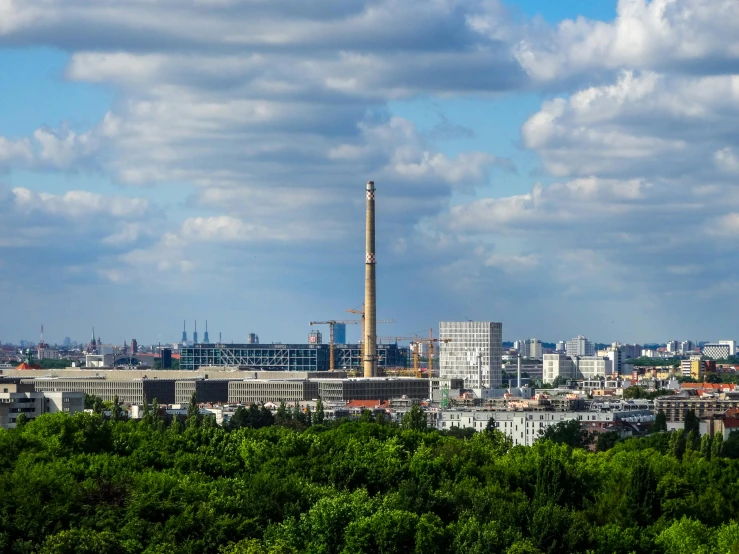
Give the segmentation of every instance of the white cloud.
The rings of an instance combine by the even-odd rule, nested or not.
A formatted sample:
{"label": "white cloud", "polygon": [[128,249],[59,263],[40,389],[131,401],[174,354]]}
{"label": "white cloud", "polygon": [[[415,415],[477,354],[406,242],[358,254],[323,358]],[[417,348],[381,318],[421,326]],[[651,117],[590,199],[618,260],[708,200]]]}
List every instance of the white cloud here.
{"label": "white cloud", "polygon": [[733,0],[619,0],[616,20],[610,23],[580,18],[562,21],[553,30],[540,24],[533,26],[526,37],[516,47],[515,56],[531,77],[539,81],[560,81],[587,75],[602,70],[634,69],[677,70],[698,74],[723,74],[735,67],[739,57],[739,5]]}
{"label": "white cloud", "polygon": [[111,216],[115,218],[140,218],[148,214],[149,205],[148,200],[141,198],[133,198],[120,196],[110,197],[84,191],[69,191],[62,195],[56,195],[44,192],[35,192],[23,187],[18,187],[11,190],[14,197],[14,203],[17,209],[25,213],[38,212],[70,218],[91,218],[99,216]]}
{"label": "white cloud", "polygon": [[727,147],[715,152],[714,159],[717,167],[724,172],[729,173],[739,173],[739,158],[734,153],[732,148]]}

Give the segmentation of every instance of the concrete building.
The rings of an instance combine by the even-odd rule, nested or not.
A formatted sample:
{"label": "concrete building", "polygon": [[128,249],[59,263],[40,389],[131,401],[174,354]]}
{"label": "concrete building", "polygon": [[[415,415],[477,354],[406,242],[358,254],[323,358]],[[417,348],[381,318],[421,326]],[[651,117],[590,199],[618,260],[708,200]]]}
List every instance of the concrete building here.
{"label": "concrete building", "polygon": [[558,353],[565,353],[566,351],[566,343],[563,341],[557,341],[555,351]]}
{"label": "concrete building", "polygon": [[666,351],[669,353],[677,353],[679,348],[679,342],[675,340],[671,340],[666,342]]}
{"label": "concrete building", "polygon": [[439,327],[440,347],[440,377],[446,379],[463,379],[466,388],[498,387],[502,382],[502,323],[496,322],[441,322]]}
{"label": "concrete building", "polygon": [[63,412],[71,414],[84,410],[84,394],[79,392],[41,392],[33,391],[33,385],[12,383],[0,383],[0,390],[5,391],[0,393],[0,428],[8,429],[15,428],[17,419],[20,414],[25,414],[27,420],[31,420],[44,414],[49,413]]}
{"label": "concrete building", "polygon": [[621,345],[615,343],[607,349],[606,356],[611,362],[612,372],[621,375],[628,373],[630,373],[630,369],[627,370],[625,362],[626,358],[625,351]]}
{"label": "concrete building", "polygon": [[719,340],[719,344],[729,346],[729,355],[733,357],[736,353],[736,341],[734,340]]}
{"label": "concrete building", "polygon": [[[732,345],[722,342],[717,343],[708,343],[703,346],[702,351],[702,355],[711,359],[724,359],[730,357],[732,350]],[[727,343],[734,341],[726,341]]]}
{"label": "concrete building", "polygon": [[566,342],[565,351],[568,357],[582,356],[595,356],[595,349],[593,344],[585,336],[578,336]]}
{"label": "concrete building", "polygon": [[568,379],[574,378],[574,362],[565,354],[560,353],[556,354],[543,354],[543,375],[542,379],[545,384],[552,384],[557,378]]}
{"label": "concrete building", "polygon": [[680,344],[680,350],[679,348],[680,353],[685,354],[691,352],[695,349],[695,345],[694,342],[688,340],[686,341],[682,341]]}
{"label": "concrete building", "polygon": [[113,367],[115,361],[115,357],[113,353],[107,353],[105,354],[87,354],[85,357],[85,363],[86,367],[91,368],[96,368]]}
{"label": "concrete building", "polygon": [[553,412],[549,411],[494,411],[472,410],[450,410],[439,413],[437,417],[439,430],[447,430],[453,427],[462,428],[472,428],[479,432],[485,430],[489,421],[493,420],[495,429],[504,433],[512,439],[514,446],[520,445],[531,446],[549,426],[565,421],[578,420],[584,428],[593,431],[602,431],[617,427],[616,422],[643,423],[652,422],[654,417],[650,410],[604,411]]}
{"label": "concrete building", "polygon": [[81,392],[86,394],[98,396],[106,401],[112,400],[117,396],[120,402],[126,404],[142,404],[145,397],[147,402],[152,402],[156,399],[160,404],[170,404],[175,403],[175,380],[171,379],[110,380],[103,378],[40,378],[32,381],[36,391],[47,392]]}
{"label": "concrete building", "polygon": [[575,372],[574,378],[579,379],[588,379],[603,378],[611,376],[613,372],[612,363],[610,359],[596,356],[583,356],[581,357],[575,357],[573,361]]}
{"label": "concrete building", "polygon": [[38,348],[36,352],[36,357],[38,360],[47,359],[62,359],[62,354],[59,350],[55,349],[47,348]]}

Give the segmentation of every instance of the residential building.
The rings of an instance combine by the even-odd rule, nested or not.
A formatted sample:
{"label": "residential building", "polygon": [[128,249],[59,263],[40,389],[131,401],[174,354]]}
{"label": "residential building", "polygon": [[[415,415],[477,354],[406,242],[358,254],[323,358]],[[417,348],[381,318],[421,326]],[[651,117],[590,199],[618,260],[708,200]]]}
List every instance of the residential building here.
{"label": "residential building", "polygon": [[567,356],[571,357],[578,356],[595,356],[595,349],[593,344],[585,337],[581,335],[570,340],[566,344],[565,349]]}
{"label": "residential building", "polygon": [[611,362],[612,368],[612,372],[618,374],[622,375],[626,373],[625,363],[626,359],[625,350],[622,345],[615,343],[607,349],[606,356]]}
{"label": "residential building", "polygon": [[691,341],[687,340],[681,342],[679,351],[683,354],[685,354],[691,352],[695,349],[695,343]]}
{"label": "residential building", "polygon": [[[724,359],[730,357],[732,350],[732,345],[721,342],[717,343],[708,343],[703,346],[702,351],[702,355],[708,358],[715,359]],[[734,341],[726,341],[727,343]]]}
{"label": "residential building", "polygon": [[566,343],[563,341],[558,341],[556,344],[556,352],[558,353],[562,353],[566,352]]}
{"label": "residential building", "polygon": [[671,353],[677,353],[678,351],[679,345],[678,341],[674,340],[671,340],[666,342],[666,352]]}
{"label": "residential building", "polygon": [[502,382],[502,323],[496,322],[468,322],[440,322],[439,328],[440,348],[439,366],[441,379],[463,379],[466,388],[499,387]]}
{"label": "residential building", "polygon": [[681,372],[684,377],[690,377],[699,381],[703,379],[705,367],[704,362],[700,355],[695,355],[686,360],[681,360]]}
{"label": "residential building", "polygon": [[[610,411],[570,411],[566,412],[538,411],[495,411],[473,410],[451,410],[440,412],[437,418],[437,425],[440,430],[447,430],[453,427],[464,428],[472,428],[479,432],[485,430],[491,419],[495,428],[511,438],[514,445],[531,446],[549,426],[571,420],[579,421],[582,426],[591,431],[621,430],[620,421],[626,424],[645,423],[653,421],[654,417],[651,411],[644,409],[642,410]],[[627,433],[637,432],[635,428]]]}
{"label": "residential building", "polygon": [[36,357],[38,360],[45,359],[62,359],[62,354],[59,350],[55,349],[47,348],[38,348],[36,353]]}

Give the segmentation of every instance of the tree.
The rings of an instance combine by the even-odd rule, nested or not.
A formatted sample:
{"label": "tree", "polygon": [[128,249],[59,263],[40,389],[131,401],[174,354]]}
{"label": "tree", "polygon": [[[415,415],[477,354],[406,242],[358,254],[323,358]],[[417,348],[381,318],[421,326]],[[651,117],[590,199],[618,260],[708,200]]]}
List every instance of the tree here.
{"label": "tree", "polygon": [[684,429],[686,434],[687,434],[694,430],[697,435],[700,431],[700,421],[696,414],[694,410],[691,409],[686,412],[684,420]]}
{"label": "tree", "polygon": [[705,434],[701,439],[700,448],[700,452],[704,459],[709,460],[711,459],[712,447],[713,438],[709,434]]}
{"label": "tree", "polygon": [[199,407],[196,398],[195,392],[192,392],[187,411],[187,416],[186,425],[191,428],[195,428],[200,426],[200,420]]}
{"label": "tree", "polygon": [[624,519],[627,524],[631,525],[636,524],[642,526],[647,526],[658,519],[660,514],[660,503],[657,491],[657,480],[649,463],[643,458],[639,458],[631,472],[629,486],[626,490],[623,503]]}
{"label": "tree", "polygon": [[122,407],[121,406],[118,395],[115,395],[112,402],[111,411],[111,420],[116,422],[122,419],[123,415]]}
{"label": "tree", "polygon": [[488,434],[492,434],[496,429],[496,423],[494,417],[491,416],[488,420],[486,424],[485,431]]}
{"label": "tree", "polygon": [[667,432],[667,425],[666,414],[661,408],[656,415],[653,427],[653,432]]}
{"label": "tree", "polygon": [[325,413],[323,403],[319,398],[316,404],[316,409],[315,414],[313,418],[313,422],[317,425],[323,424],[325,419]]}
{"label": "tree", "polygon": [[714,435],[711,447],[711,459],[715,460],[723,456],[723,434],[719,433]]}
{"label": "tree", "polygon": [[369,409],[364,409],[361,414],[359,418],[359,422],[364,423],[372,423],[375,421],[374,418],[372,411],[368,410]]}
{"label": "tree", "polygon": [[539,431],[539,440],[544,441],[548,440],[560,444],[566,444],[573,448],[587,448],[592,444],[593,438],[589,432],[581,426],[579,421],[575,419],[558,422],[557,424],[551,425]]}
{"label": "tree", "polygon": [[27,424],[28,420],[28,419],[25,413],[20,413],[17,417],[15,422],[16,424],[16,428],[21,428]]}
{"label": "tree", "polygon": [[670,438],[670,449],[672,453],[678,460],[682,460],[684,454],[686,450],[686,440],[685,433],[683,429],[678,430],[673,432]]}
{"label": "tree", "polygon": [[421,407],[417,405],[413,405],[408,412],[403,415],[401,426],[405,429],[409,429],[423,431],[427,429],[427,421],[426,414]]}
{"label": "tree", "polygon": [[604,452],[608,450],[614,446],[620,440],[620,436],[618,432],[614,431],[609,431],[607,432],[600,433],[597,435],[596,446],[596,450],[600,452]]}

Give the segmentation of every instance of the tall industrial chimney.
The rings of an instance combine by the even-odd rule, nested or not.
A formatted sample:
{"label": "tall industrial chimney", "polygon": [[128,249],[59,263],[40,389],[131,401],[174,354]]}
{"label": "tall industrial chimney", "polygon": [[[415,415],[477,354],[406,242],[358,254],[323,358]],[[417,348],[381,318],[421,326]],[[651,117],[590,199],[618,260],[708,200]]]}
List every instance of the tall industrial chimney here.
{"label": "tall industrial chimney", "polygon": [[375,245],[375,189],[373,180],[366,183],[366,248],[365,271],[365,300],[364,304],[365,312],[364,358],[363,362],[364,370],[364,377],[377,377],[377,357],[376,353],[377,343],[376,316],[376,268]]}

